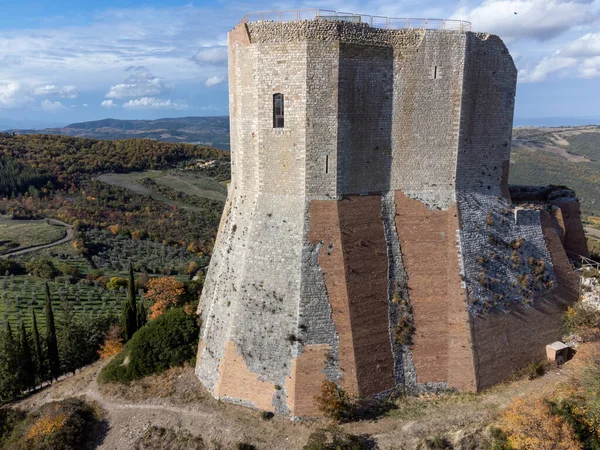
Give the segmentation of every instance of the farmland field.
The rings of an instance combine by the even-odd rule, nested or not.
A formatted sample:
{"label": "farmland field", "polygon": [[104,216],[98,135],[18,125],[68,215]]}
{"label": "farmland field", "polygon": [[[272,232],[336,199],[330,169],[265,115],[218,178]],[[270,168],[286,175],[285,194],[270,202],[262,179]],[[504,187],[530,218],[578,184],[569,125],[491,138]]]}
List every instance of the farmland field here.
{"label": "farmland field", "polygon": [[11,221],[0,218],[0,255],[16,248],[23,247],[28,247],[52,243],[65,237],[66,233],[66,228],[62,226],[52,225],[48,224],[43,221]]}
{"label": "farmland field", "polygon": [[148,170],[150,171],[126,173],[112,173],[100,175],[97,179],[101,182],[121,187],[133,192],[167,204],[179,206],[188,209],[194,207],[182,201],[176,201],[158,192],[147,184],[147,180],[150,180],[158,186],[180,193],[216,201],[224,201],[227,193],[226,187],[211,177],[179,170],[160,171],[156,170]]}

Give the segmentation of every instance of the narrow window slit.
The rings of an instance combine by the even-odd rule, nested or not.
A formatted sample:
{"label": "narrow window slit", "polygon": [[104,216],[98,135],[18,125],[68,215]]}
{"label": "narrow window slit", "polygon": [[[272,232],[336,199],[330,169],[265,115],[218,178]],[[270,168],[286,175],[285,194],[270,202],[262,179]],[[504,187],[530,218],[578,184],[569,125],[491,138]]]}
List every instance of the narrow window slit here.
{"label": "narrow window slit", "polygon": [[284,95],[280,93],[273,94],[273,128],[284,128]]}
{"label": "narrow window slit", "polygon": [[328,160],[328,155],[326,155],[325,162],[325,174],[328,174],[329,169]]}

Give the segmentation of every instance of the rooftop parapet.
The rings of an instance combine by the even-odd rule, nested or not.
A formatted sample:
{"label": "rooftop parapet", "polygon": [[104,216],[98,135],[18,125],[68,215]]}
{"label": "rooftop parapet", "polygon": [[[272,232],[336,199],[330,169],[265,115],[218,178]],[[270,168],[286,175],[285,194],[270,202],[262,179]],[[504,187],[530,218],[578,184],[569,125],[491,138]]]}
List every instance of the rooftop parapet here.
{"label": "rooftop parapet", "polygon": [[249,13],[242,19],[241,23],[245,23],[262,21],[275,22],[287,22],[309,20],[342,21],[366,24],[374,28],[399,30],[404,29],[429,29],[438,30],[471,31],[472,25],[469,21],[446,19],[410,18],[395,18],[343,12],[338,12],[330,10],[312,9],[302,9],[300,10],[270,11]]}

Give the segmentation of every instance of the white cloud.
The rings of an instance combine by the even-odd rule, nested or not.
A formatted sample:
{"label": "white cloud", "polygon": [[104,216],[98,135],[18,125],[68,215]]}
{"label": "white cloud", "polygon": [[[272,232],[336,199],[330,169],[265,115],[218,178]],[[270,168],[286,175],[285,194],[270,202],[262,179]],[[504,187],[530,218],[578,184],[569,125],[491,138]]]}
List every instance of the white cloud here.
{"label": "white cloud", "polygon": [[522,70],[519,73],[519,80],[523,82],[537,82],[545,80],[549,74],[562,71],[565,69],[573,67],[577,64],[577,60],[572,58],[566,58],[559,55],[555,55],[543,58],[532,71]]}
{"label": "white cloud", "polygon": [[117,108],[118,106],[117,104],[112,101],[114,100],[105,100],[101,102],[100,106],[103,108],[108,109]]}
{"label": "white cloud", "polygon": [[219,46],[215,47],[208,47],[200,49],[194,56],[192,59],[196,62],[201,65],[227,65],[228,54],[226,46]]}
{"label": "white cloud", "polygon": [[128,109],[185,109],[188,107],[187,105],[173,102],[171,99],[164,100],[153,97],[143,97],[143,98],[127,101],[123,106],[123,108]]}
{"label": "white cloud", "polygon": [[209,88],[222,83],[226,80],[224,75],[214,75],[205,80],[205,85]]}
{"label": "white cloud", "polygon": [[48,112],[57,112],[65,109],[67,107],[60,102],[61,101],[55,101],[45,100],[41,102],[41,109]]}
{"label": "white cloud", "polygon": [[595,56],[597,57],[587,59],[582,62],[579,68],[579,73],[582,78],[591,78],[600,77],[600,56]]}
{"label": "white cloud", "polygon": [[599,13],[595,0],[485,0],[482,4],[471,9],[464,7],[455,12],[453,17],[469,20],[473,23],[473,30],[495,33],[509,42],[524,38],[547,40],[558,36],[573,28],[591,23],[598,19]]}
{"label": "white cloud", "polygon": [[37,87],[32,90],[33,95],[40,96],[57,96],[61,98],[68,98],[73,99],[78,97],[79,93],[77,87],[72,85],[64,86],[46,85],[42,87]]}
{"label": "white cloud", "polygon": [[567,45],[567,46],[559,52],[563,55],[574,57],[591,57],[600,55],[600,32],[596,33],[588,33]]}
{"label": "white cloud", "polygon": [[0,108],[10,108],[18,106],[19,103],[18,98],[18,94],[20,90],[20,87],[18,83],[11,82],[7,84],[0,84]]}
{"label": "white cloud", "polygon": [[172,87],[159,78],[154,76],[149,70],[142,66],[128,68],[132,73],[124,82],[111,87],[105,97],[119,99],[144,96],[154,96],[163,94],[172,91]]}
{"label": "white cloud", "polygon": [[82,103],[82,107],[88,107],[89,105],[84,103],[83,105]]}

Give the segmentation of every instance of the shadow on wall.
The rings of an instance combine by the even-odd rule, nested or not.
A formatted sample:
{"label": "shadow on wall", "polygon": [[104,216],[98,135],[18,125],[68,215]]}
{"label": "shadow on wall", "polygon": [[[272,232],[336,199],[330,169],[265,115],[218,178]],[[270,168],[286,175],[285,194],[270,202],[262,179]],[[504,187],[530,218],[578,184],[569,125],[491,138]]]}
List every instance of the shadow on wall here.
{"label": "shadow on wall", "polygon": [[390,187],[392,152],[392,128],[394,61],[392,47],[340,44],[338,111],[339,115],[338,142],[338,173],[343,175],[338,191],[345,194],[389,191]]}

